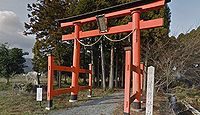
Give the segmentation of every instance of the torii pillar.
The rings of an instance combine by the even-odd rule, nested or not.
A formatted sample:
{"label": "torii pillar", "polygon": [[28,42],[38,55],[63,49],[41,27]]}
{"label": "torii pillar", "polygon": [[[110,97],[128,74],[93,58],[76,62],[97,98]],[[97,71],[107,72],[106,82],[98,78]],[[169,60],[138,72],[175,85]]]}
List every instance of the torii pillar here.
{"label": "torii pillar", "polygon": [[132,26],[133,30],[132,43],[132,64],[133,68],[135,68],[132,72],[133,81],[132,85],[133,85],[132,89],[133,87],[133,95],[136,94],[135,99],[133,103],[134,109],[141,109],[141,86],[140,69],[140,10],[138,9],[136,9],[132,11],[132,20],[133,24]]}
{"label": "torii pillar", "polygon": [[79,88],[78,81],[79,74],[80,64],[80,44],[76,39],[79,39],[80,39],[79,33],[80,31],[80,27],[81,23],[80,22],[76,22],[74,23],[75,29],[75,38],[76,38],[74,41],[73,61],[74,72],[73,70],[72,75],[72,81],[71,88],[75,89],[71,92],[71,100],[70,98],[69,102],[73,102],[77,101],[77,97]]}

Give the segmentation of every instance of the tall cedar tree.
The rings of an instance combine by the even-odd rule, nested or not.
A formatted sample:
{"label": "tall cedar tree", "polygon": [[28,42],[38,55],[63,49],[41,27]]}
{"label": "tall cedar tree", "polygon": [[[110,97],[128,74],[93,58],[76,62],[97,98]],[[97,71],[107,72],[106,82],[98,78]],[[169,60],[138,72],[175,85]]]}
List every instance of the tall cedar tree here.
{"label": "tall cedar tree", "polygon": [[71,51],[70,50],[71,44],[61,42],[61,35],[62,35],[64,31],[63,31],[55,20],[58,19],[62,18],[67,17],[70,15],[71,10],[70,8],[74,5],[72,4],[76,4],[76,1],[66,0],[37,0],[37,2],[32,4],[28,4],[28,9],[26,10],[30,11],[30,14],[28,14],[29,22],[25,24],[26,31],[25,32],[26,35],[33,34],[37,35],[36,36],[36,41],[33,48],[34,57],[32,61],[33,61],[33,68],[34,70],[39,72],[43,72],[47,71],[47,55],[48,53],[52,53],[55,57],[56,63],[60,65],[66,64],[65,65],[70,63],[70,58],[67,58],[67,53]]}

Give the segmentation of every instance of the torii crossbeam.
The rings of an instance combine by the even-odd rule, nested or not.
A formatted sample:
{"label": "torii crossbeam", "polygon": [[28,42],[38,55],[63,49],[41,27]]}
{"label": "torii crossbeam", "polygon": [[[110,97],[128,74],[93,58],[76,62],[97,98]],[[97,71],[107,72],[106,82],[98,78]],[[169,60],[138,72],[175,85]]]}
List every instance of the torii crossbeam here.
{"label": "torii crossbeam", "polygon": [[[130,105],[133,101],[135,109],[141,109],[141,79],[140,72],[141,74],[140,67],[140,30],[145,29],[160,27],[163,25],[163,18],[156,19],[144,21],[140,19],[141,13],[153,10],[162,8],[167,2],[167,0],[136,0],[136,1],[104,9],[68,18],[56,20],[59,22],[61,27],[69,27],[74,26],[76,30],[72,33],[62,36],[62,41],[70,40],[74,40],[73,67],[61,67],[63,68],[56,67],[60,70],[64,71],[65,69],[72,72],[72,82],[71,87],[66,90],[64,90],[52,93],[52,70],[53,72],[52,64],[52,60],[49,56],[48,83],[47,99],[50,103],[52,100],[54,95],[57,95],[65,93],[71,92],[71,101],[76,101],[77,99],[78,92],[80,89],[78,83],[78,79],[80,71],[80,44],[78,40],[85,38],[110,34],[115,34],[125,32],[133,32],[132,41],[132,48],[126,53],[125,76],[124,109],[124,114],[130,114]],[[96,30],[82,31],[80,27],[84,24],[97,21],[96,18],[97,15],[101,15],[104,14],[105,18],[108,19],[126,16],[131,14],[132,18],[132,21],[125,25],[109,27],[108,28],[107,32],[101,33],[99,29]],[[131,72],[133,73],[133,86],[132,94],[130,94],[130,90]],[[85,73],[89,72],[91,76],[91,69]],[[87,88],[91,90],[91,84]],[[53,104],[47,106],[50,108]],[[131,54],[132,52],[132,58]]]}

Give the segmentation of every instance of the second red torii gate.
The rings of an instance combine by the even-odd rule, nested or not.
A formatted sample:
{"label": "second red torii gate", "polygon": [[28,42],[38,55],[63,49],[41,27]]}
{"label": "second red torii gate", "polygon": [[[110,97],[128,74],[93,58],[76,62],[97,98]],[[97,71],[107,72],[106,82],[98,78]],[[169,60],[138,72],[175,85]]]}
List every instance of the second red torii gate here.
{"label": "second red torii gate", "polygon": [[[80,44],[78,40],[85,38],[110,34],[113,34],[125,32],[133,32],[132,43],[132,58],[126,58],[126,62],[127,61],[125,69],[126,73],[125,75],[127,76],[131,76],[130,72],[132,71],[133,75],[133,86],[132,97],[130,97],[130,91],[128,91],[130,88],[130,84],[125,87],[124,110],[125,115],[130,113],[130,103],[131,103],[130,99],[134,97],[134,108],[136,109],[140,109],[141,107],[141,100],[140,102],[141,94],[141,89],[140,66],[140,30],[143,29],[147,29],[151,28],[160,27],[163,25],[163,19],[161,18],[146,21],[140,20],[140,16],[142,12],[146,12],[150,10],[153,10],[161,8],[165,5],[166,1],[164,0],[151,0],[147,1],[137,0],[138,1],[128,3],[124,5],[118,5],[118,6],[105,9],[94,12],[68,18],[57,20],[61,23],[61,27],[66,27],[73,26],[75,27],[75,31],[73,33],[61,36],[63,41],[70,40],[74,40],[73,66],[72,77],[72,82],[71,86],[74,90],[70,90],[71,94],[71,101],[75,101],[77,100],[78,90],[79,92],[78,78],[80,70]],[[132,21],[125,25],[116,26],[112,27],[108,27],[108,31],[106,33],[102,33],[98,30],[100,29],[95,30],[83,31],[81,30],[81,26],[86,23],[92,22],[96,21],[96,15],[102,15],[100,14],[104,14],[107,19],[125,16],[130,15],[132,15]],[[52,90],[48,84],[48,91],[47,93],[50,98]],[[126,83],[129,79],[130,82],[130,77],[126,77]],[[131,62],[132,59],[132,64],[127,64],[127,63]],[[48,76],[49,78],[51,74],[49,72]],[[121,8],[122,6],[126,8]],[[49,83],[51,79],[47,82]],[[130,54],[126,54],[129,55],[130,57]]]}

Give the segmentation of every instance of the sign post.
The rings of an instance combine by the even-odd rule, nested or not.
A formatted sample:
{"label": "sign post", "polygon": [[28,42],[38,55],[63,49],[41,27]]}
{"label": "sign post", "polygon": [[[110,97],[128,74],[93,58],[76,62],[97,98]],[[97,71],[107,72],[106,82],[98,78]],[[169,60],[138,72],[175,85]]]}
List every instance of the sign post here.
{"label": "sign post", "polygon": [[37,88],[36,101],[39,101],[40,102],[40,106],[41,106],[42,96],[42,87],[41,89],[39,85],[39,88]]}
{"label": "sign post", "polygon": [[146,100],[147,98],[146,105],[146,114],[144,115],[153,115],[153,102],[154,88],[154,79],[155,67],[151,66],[149,67],[148,67],[147,82],[147,91]]}

